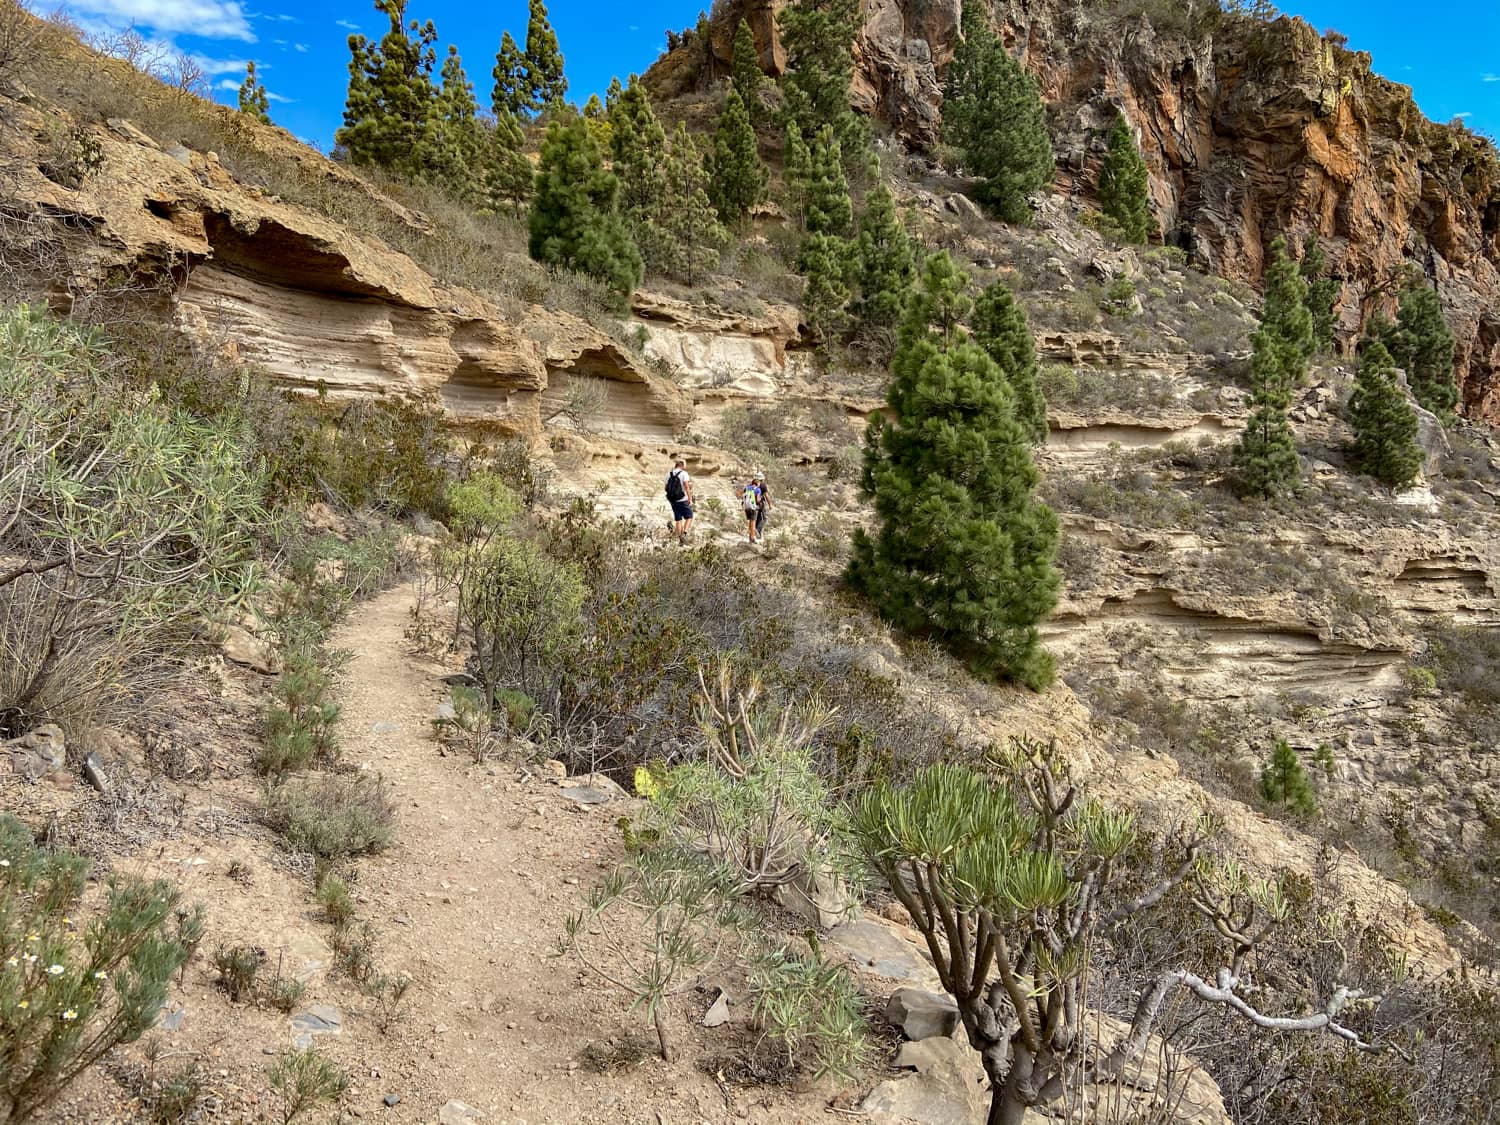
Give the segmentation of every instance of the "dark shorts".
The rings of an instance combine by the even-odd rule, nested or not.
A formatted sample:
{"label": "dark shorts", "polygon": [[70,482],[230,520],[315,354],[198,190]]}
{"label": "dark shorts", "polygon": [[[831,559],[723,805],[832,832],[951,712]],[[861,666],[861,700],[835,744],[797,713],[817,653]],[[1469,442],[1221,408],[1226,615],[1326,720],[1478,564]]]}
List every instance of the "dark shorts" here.
{"label": "dark shorts", "polygon": [[673,513],[674,521],[686,521],[694,518],[694,509],[689,501],[684,499],[669,501]]}
{"label": "dark shorts", "polygon": [[747,521],[753,521],[757,520],[757,509],[745,509],[744,512]]}

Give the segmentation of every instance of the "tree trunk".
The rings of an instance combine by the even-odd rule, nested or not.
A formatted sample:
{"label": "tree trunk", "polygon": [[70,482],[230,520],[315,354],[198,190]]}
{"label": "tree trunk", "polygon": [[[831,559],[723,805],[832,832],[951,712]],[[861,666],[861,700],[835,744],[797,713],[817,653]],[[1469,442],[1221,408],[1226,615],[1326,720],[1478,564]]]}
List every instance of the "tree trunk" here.
{"label": "tree trunk", "polygon": [[1022,1093],[1023,1085],[1029,1084],[1034,1061],[1032,1053],[1020,1042],[1012,1042],[1008,1068],[1004,1066],[1003,1044],[997,1046],[993,1058],[990,1050],[984,1053],[985,1068],[991,1079],[991,1102],[986,1125],[1023,1125],[1028,1102]]}
{"label": "tree trunk", "polygon": [[674,1052],[667,1029],[664,1005],[659,1004],[654,1008],[653,1019],[659,1043],[661,1058],[668,1063],[675,1061]]}

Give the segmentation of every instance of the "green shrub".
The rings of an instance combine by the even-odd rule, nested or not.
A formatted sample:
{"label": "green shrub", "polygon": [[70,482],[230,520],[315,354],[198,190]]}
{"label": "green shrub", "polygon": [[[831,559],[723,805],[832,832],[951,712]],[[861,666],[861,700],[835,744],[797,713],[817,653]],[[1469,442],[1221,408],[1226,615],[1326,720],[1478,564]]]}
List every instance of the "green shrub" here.
{"label": "green shrub", "polygon": [[766,951],[751,965],[750,980],[755,1023],[782,1046],[789,1063],[812,1074],[815,1079],[829,1075],[850,1082],[871,1060],[873,1051],[861,994],[846,968],[823,960],[817,953],[807,957],[784,948]]}
{"label": "green shrub", "polygon": [[280,1095],[282,1125],[288,1125],[306,1112],[339,1099],[349,1086],[348,1077],[330,1060],[320,1054],[316,1048],[288,1049],[283,1051],[267,1070],[270,1087]]}
{"label": "green shrub", "polygon": [[163,1083],[148,1100],[152,1120],[157,1125],[179,1125],[190,1120],[204,1094],[205,1078],[197,1062],[193,1061],[177,1071]]}
{"label": "green shrub", "polygon": [[1285,739],[1278,739],[1273,748],[1271,758],[1263,768],[1260,777],[1261,795],[1271,804],[1285,806],[1298,815],[1309,816],[1317,810],[1317,798],[1310,779],[1297,754]]}
{"label": "green shrub", "polygon": [[213,964],[219,975],[217,983],[233,1003],[251,999],[255,994],[257,978],[267,959],[266,950],[256,946],[235,945],[219,947],[214,956]]}
{"label": "green shrub", "polygon": [[320,663],[319,654],[301,649],[286,654],[284,670],[273,688],[273,698],[265,705],[263,738],[255,759],[256,770],[264,776],[276,777],[314,765],[324,767],[335,765],[340,757],[335,728],[341,709],[332,699],[333,687],[331,679]]}
{"label": "green shrub", "polygon": [[348,774],[287,781],[267,792],[266,817],[270,826],[281,834],[287,847],[294,851],[308,852],[321,859],[332,860],[383,851],[394,840],[394,812],[384,780],[359,774]]}
{"label": "green shrub", "polygon": [[351,922],[355,914],[354,900],[345,881],[337,875],[326,874],[318,885],[316,892],[316,899],[322,909],[324,918],[335,926],[342,927]]}
{"label": "green shrub", "polygon": [[301,1002],[306,992],[306,985],[302,981],[278,973],[268,982],[265,992],[266,1001],[276,1010],[289,1015]]}
{"label": "green shrub", "polygon": [[266,522],[259,503],[262,484],[238,432],[225,424],[199,422],[109,378],[100,340],[24,306],[0,313],[0,481],[8,482],[0,533],[0,555],[22,562],[0,573],[0,736],[16,735],[44,720],[77,727],[107,702],[124,704],[131,691],[176,662],[193,626],[206,614],[234,606],[256,583],[254,557],[259,529]]}
{"label": "green shrub", "polygon": [[204,930],[201,910],[179,910],[179,893],[170,883],[109,876],[102,905],[87,918],[80,903],[88,876],[88,861],[73,853],[38,850],[24,823],[0,813],[0,1043],[4,1044],[4,1066],[0,1068],[0,1119],[21,1123],[31,1118],[83,1072],[118,1045],[134,1042],[156,1022],[174,973],[189,959]]}

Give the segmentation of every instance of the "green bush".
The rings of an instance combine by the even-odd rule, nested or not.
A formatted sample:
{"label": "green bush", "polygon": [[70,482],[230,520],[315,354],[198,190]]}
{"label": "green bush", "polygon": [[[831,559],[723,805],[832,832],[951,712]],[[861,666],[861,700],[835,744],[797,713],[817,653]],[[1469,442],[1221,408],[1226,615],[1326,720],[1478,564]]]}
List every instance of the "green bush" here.
{"label": "green bush", "polygon": [[355,908],[353,898],[345,881],[337,875],[326,874],[317,886],[316,899],[322,909],[324,918],[335,926],[344,926],[351,922],[355,914]]}
{"label": "green bush", "polygon": [[306,1112],[324,1104],[338,1100],[349,1086],[349,1079],[333,1062],[320,1054],[316,1048],[310,1047],[303,1049],[285,1049],[268,1068],[269,1086],[280,1095],[282,1125],[288,1125]]}
{"label": "green bush", "polygon": [[394,812],[384,780],[356,773],[286,781],[267,793],[266,815],[269,825],[280,834],[288,847],[295,851],[308,852],[321,859],[332,860],[383,851],[394,839]]}
{"label": "green bush", "polygon": [[204,931],[201,910],[179,910],[179,893],[170,883],[110,876],[102,905],[86,919],[80,902],[88,876],[88,862],[78,854],[38,850],[27,827],[13,817],[0,813],[0,1024],[4,1057],[0,1072],[0,1121],[27,1122],[84,1071],[118,1045],[134,1042],[156,1022],[174,973],[189,959]]}
{"label": "green bush", "polygon": [[257,978],[267,959],[266,951],[258,946],[233,945],[219,947],[215,952],[213,964],[219,975],[217,984],[234,1003],[253,998],[255,993]]}
{"label": "green bush", "polygon": [[752,1007],[756,1024],[781,1045],[791,1065],[809,1071],[815,1079],[830,1075],[849,1082],[868,1064],[873,1054],[868,1024],[863,1012],[863,999],[848,970],[817,955],[804,956],[785,948],[765,951],[751,966]]}
{"label": "green bush", "polygon": [[1317,810],[1317,798],[1310,779],[1297,754],[1285,739],[1277,739],[1270,759],[1263,768],[1260,777],[1261,795],[1271,804],[1285,806],[1299,816],[1310,816]]}
{"label": "green bush", "polygon": [[6,481],[0,555],[21,561],[0,574],[0,736],[16,735],[44,720],[78,726],[102,705],[125,701],[133,689],[175,662],[200,618],[234,605],[256,585],[255,544],[265,518],[261,509],[262,481],[237,429],[220,423],[200,422],[108,377],[101,340],[23,306],[0,312],[0,481]]}
{"label": "green bush", "polygon": [[332,700],[333,688],[331,678],[320,662],[320,654],[303,648],[286,654],[284,670],[273,688],[273,698],[265,705],[263,738],[255,759],[256,770],[264,776],[276,777],[314,765],[324,767],[335,765],[340,757],[335,728],[341,708]]}

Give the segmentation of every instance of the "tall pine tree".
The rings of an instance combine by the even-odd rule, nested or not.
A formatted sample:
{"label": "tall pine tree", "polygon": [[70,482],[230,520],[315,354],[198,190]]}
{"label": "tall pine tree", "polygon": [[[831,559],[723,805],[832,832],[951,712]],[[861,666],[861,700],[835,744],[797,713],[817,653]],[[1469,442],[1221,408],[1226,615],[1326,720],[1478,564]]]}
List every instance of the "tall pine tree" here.
{"label": "tall pine tree", "polygon": [[796,219],[800,229],[806,230],[807,201],[812,177],[812,156],[798,123],[793,119],[787,122],[783,160],[783,178],[787,209]]}
{"label": "tall pine tree", "polygon": [[1416,415],[1397,381],[1396,366],[1382,343],[1371,341],[1361,354],[1355,385],[1349,404],[1349,417],[1355,433],[1353,456],[1360,468],[1394,491],[1401,491],[1415,480],[1422,461],[1422,454],[1417,444],[1418,424]]}
{"label": "tall pine tree", "polygon": [[675,250],[672,238],[665,228],[667,179],[666,156],[666,135],[654,111],[644,86],[634,74],[609,110],[613,170],[620,183],[620,211],[648,267],[660,271],[670,270]]}
{"label": "tall pine tree", "polygon": [[1340,288],[1338,280],[1328,275],[1327,261],[1316,233],[1311,233],[1305,238],[1299,271],[1308,287],[1307,306],[1312,319],[1313,344],[1314,354],[1330,354],[1337,343],[1337,317],[1335,308]]}
{"label": "tall pine tree", "polygon": [[943,135],[961,154],[965,168],[982,180],[974,192],[976,199],[1004,221],[1018,224],[1030,220],[1026,196],[1050,183],[1055,166],[1038,85],[997,38],[989,22],[989,5],[965,4],[963,12],[963,36],[950,65],[943,106]]}
{"label": "tall pine tree", "polygon": [[897,213],[894,198],[888,187],[877,176],[875,185],[866,196],[866,210],[860,221],[858,238],[855,248],[855,273],[859,294],[852,308],[863,328],[894,328],[902,318],[908,293],[915,278],[915,258],[910,238]]}
{"label": "tall pine tree", "polygon": [[520,120],[532,112],[532,98],[527,79],[524,53],[507,30],[502,34],[502,41],[492,73],[494,84],[492,91],[492,111],[497,119],[506,116]]}
{"label": "tall pine tree", "polygon": [[506,209],[515,215],[532,194],[534,175],[532,167],[523,150],[524,135],[517,121],[508,112],[497,116],[492,127],[487,130],[482,209],[495,215]]}
{"label": "tall pine tree", "polygon": [[543,141],[529,223],[529,253],[538,262],[579,271],[604,281],[625,303],[642,276],[642,259],[617,211],[618,181],[604,166],[602,155],[585,120],[577,114],[568,114],[549,125]]}
{"label": "tall pine tree", "polygon": [[713,145],[711,198],[724,224],[734,225],[745,218],[751,206],[764,199],[767,181],[766,169],[759,156],[757,138],[743,99],[732,81],[727,90],[724,108],[717,123]]}
{"label": "tall pine tree", "polygon": [[348,41],[351,53],[350,74],[343,126],[336,134],[336,143],[345,149],[354,164],[372,164],[419,179],[429,173],[431,164],[430,130],[438,93],[432,81],[437,33],[433,23],[405,22],[407,0],[375,0],[374,8],[388,16],[390,27],[377,45],[361,35],[351,35]]}
{"label": "tall pine tree", "polygon": [[536,113],[548,107],[563,104],[569,86],[564,73],[564,61],[556,35],[550,23],[544,0],[529,0],[529,14],[523,70],[530,108]]}
{"label": "tall pine tree", "polygon": [[258,79],[256,65],[253,60],[246,63],[246,75],[239,88],[238,95],[238,107],[240,112],[264,124],[270,124],[269,105],[269,96],[265,87]]}
{"label": "tall pine tree", "polygon": [[1395,363],[1405,371],[1414,397],[1420,405],[1446,423],[1451,420],[1458,402],[1458,391],[1454,374],[1454,339],[1444,317],[1437,292],[1418,271],[1409,269],[1400,292],[1400,301],[1395,324],[1378,317],[1371,321],[1366,336],[1384,344]]}
{"label": "tall pine tree", "polygon": [[854,71],[853,47],[860,27],[860,0],[796,0],[779,15],[782,42],[787,51],[788,69],[781,82],[787,118],[797,122],[804,137],[816,136],[824,125],[831,126],[839,139],[846,159],[862,161],[867,138],[863,121],[850,109],[850,88]]}
{"label": "tall pine tree", "polygon": [[1306,286],[1295,263],[1288,257],[1284,241],[1278,237],[1272,245],[1272,264],[1267,273],[1261,325],[1252,338],[1252,412],[1235,452],[1234,465],[1242,491],[1268,499],[1297,489],[1301,479],[1301,469],[1295,442],[1287,417],[1294,389],[1305,379],[1308,357],[1312,348],[1312,319],[1306,307]]}
{"label": "tall pine tree", "polygon": [[668,249],[664,270],[687,285],[696,285],[718,265],[720,250],[728,238],[709,196],[710,179],[703,156],[683,122],[679,122],[667,148],[666,185],[661,221]]}
{"label": "tall pine tree", "polygon": [[832,126],[823,126],[810,150],[810,161],[805,193],[804,229],[810,233],[827,234],[843,238],[848,235],[853,219],[853,208],[847,180],[844,173],[842,147]]}
{"label": "tall pine tree", "polygon": [[478,107],[471,84],[468,80],[456,47],[450,46],[441,71],[441,85],[433,106],[433,115],[428,142],[431,155],[431,178],[442,184],[458,198],[478,202],[482,196],[484,164],[487,156],[484,132],[478,118]]}
{"label": "tall pine tree", "polygon": [[1140,245],[1147,241],[1153,224],[1149,208],[1147,168],[1123,113],[1118,113],[1108,136],[1106,156],[1102,166],[1098,190],[1101,212],[1115,224],[1125,242]]}
{"label": "tall pine tree", "polygon": [[1010,386],[1015,402],[1015,415],[1034,444],[1045,442],[1048,432],[1046,401],[1038,380],[1038,365],[1033,336],[1025,313],[1009,288],[997,281],[986,288],[975,303],[972,321],[975,342],[993,359]]}
{"label": "tall pine tree", "polygon": [[767,115],[765,92],[767,82],[753,35],[747,21],[742,19],[736,31],[732,48],[731,74],[733,83],[744,101],[753,126],[758,127],[765,123]]}
{"label": "tall pine tree", "polygon": [[1041,646],[1037,625],[1054,607],[1060,578],[1053,564],[1060,532],[1055,514],[1034,495],[1039,478],[1006,378],[983,349],[964,338],[960,324],[969,307],[966,276],[942,253],[929,257],[910,300],[891,367],[888,401],[892,422],[877,414],[869,429],[862,489],[873,498],[877,522],[874,536],[858,530],[846,579],[898,628],[939,639],[981,676],[1010,678],[1037,689],[1051,681],[1054,664]]}
{"label": "tall pine tree", "polygon": [[802,301],[803,318],[816,340],[823,344],[831,342],[842,333],[847,324],[846,307],[851,296],[846,279],[849,267],[847,242],[837,236],[820,232],[810,232],[803,239],[796,261],[796,268],[806,279]]}

